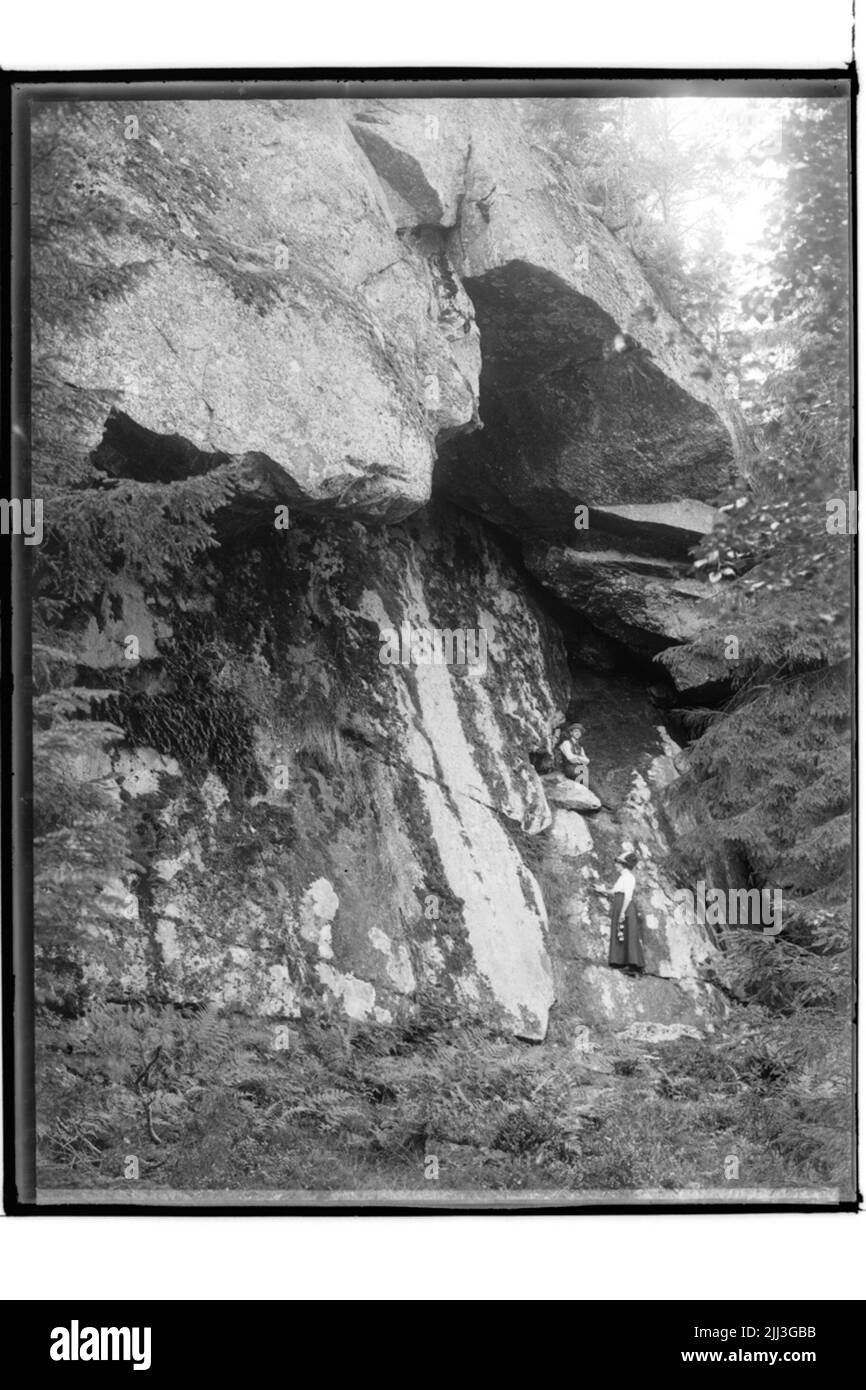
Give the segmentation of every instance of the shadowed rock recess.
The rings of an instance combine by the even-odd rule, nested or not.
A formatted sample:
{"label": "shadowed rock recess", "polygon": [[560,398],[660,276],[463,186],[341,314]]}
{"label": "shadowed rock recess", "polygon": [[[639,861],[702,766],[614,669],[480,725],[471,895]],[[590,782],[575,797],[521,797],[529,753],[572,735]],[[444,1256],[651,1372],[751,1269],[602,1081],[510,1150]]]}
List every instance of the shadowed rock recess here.
{"label": "shadowed rock recess", "polygon": [[[644,663],[700,631],[710,590],[690,567],[690,550],[713,525],[711,502],[745,455],[745,430],[702,347],[657,301],[630,252],[584,207],[572,177],[529,146],[508,100],[90,103],[38,111],[34,128],[34,490],[45,494],[50,535],[52,497],[143,483],[178,490],[212,474],[228,481],[214,520],[218,542],[168,581],[148,585],[120,566],[109,593],[94,589],[63,620],[76,689],[92,689],[92,749],[69,764],[70,775],[100,782],[134,848],[129,869],[103,883],[99,919],[71,924],[66,957],[41,960],[39,997],[68,1010],[91,998],[218,1004],[275,1019],[296,1018],[306,1002],[326,1003],[356,1020],[389,1023],[410,1014],[430,991],[445,995],[465,1019],[479,1017],[536,1041],[559,1019],[611,1031],[711,1029],[727,1007],[711,982],[713,946],[703,927],[675,922],[663,803],[679,752],[650,701],[637,696],[639,738],[619,739],[609,720],[626,694],[612,666]],[[606,886],[623,844],[638,850],[647,920],[648,977],[632,981],[607,970]],[[585,817],[537,766],[564,714],[582,719],[602,810]],[[485,662],[382,661],[383,632],[483,632]],[[709,686],[719,672],[678,670],[679,692]],[[288,530],[273,525],[278,506],[289,506]],[[136,635],[140,659],[130,663],[123,643]],[[129,115],[138,115],[138,138],[123,138]],[[616,334],[628,334],[628,352],[611,351]]]}

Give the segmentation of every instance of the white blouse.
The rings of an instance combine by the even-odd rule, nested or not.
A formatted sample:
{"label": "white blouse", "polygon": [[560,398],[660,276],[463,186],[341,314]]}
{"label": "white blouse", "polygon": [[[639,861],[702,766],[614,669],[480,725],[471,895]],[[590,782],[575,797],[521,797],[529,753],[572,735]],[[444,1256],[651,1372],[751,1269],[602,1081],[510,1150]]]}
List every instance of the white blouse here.
{"label": "white blouse", "polygon": [[635,886],[635,877],[632,872],[624,868],[616,882],[613,889],[613,894],[622,893],[623,897],[622,913],[624,915],[632,900]]}

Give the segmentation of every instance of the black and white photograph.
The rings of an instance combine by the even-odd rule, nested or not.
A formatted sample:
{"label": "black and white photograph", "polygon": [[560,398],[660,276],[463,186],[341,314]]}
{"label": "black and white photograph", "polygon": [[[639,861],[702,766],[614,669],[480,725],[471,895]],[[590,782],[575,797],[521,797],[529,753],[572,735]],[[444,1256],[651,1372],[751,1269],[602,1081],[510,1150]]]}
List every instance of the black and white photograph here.
{"label": "black and white photograph", "polygon": [[852,605],[857,515],[853,446],[853,77],[616,75],[571,78],[261,79],[19,82],[13,95],[12,480],[1,514],[16,587],[13,828],[19,1077],[18,1192],[38,1209],[551,1212],[846,1208],[856,1206]]}

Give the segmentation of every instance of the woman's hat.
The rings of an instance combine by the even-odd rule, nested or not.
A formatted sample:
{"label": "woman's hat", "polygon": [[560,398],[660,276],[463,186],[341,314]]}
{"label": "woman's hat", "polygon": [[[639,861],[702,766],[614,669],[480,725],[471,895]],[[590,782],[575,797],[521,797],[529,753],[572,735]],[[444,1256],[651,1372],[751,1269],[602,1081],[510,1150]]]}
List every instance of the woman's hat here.
{"label": "woman's hat", "polygon": [[638,856],[636,852],[632,851],[623,851],[617,858],[615,862],[622,865],[627,868],[631,869],[638,863]]}

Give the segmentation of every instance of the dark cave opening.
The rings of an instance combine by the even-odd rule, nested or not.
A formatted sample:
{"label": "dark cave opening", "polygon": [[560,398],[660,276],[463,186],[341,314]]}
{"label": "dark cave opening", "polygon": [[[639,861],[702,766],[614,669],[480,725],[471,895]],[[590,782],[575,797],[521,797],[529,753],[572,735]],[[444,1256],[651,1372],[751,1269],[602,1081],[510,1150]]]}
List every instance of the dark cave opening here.
{"label": "dark cave opening", "polygon": [[112,411],[106,420],[103,438],[92,454],[92,462],[96,468],[114,478],[153,484],[167,484],[206,474],[229,461],[227,455],[202,451],[181,436],[160,434],[145,428],[123,412]]}
{"label": "dark cave opening", "polygon": [[[465,278],[464,285],[473,303],[483,349],[478,405],[482,427],[441,442],[433,476],[433,495],[485,520],[535,601],[550,615],[562,634],[575,686],[589,676],[620,688],[630,709],[635,691],[642,691],[645,719],[664,728],[681,747],[696,737],[690,710],[721,706],[731,694],[727,681],[710,681],[682,693],[657,656],[678,642],[662,632],[630,630],[627,622],[599,626],[585,610],[557,594],[532,562],[532,553],[555,545],[608,560],[627,559],[637,586],[644,575],[668,585],[693,581],[691,548],[700,537],[700,498],[715,495],[730,467],[731,445],[726,431],[711,410],[674,383],[638,344],[624,364],[610,346],[621,328],[608,313],[549,271],[516,260],[482,276]],[[665,517],[628,516],[633,503],[668,505],[678,513],[672,525]],[[575,531],[575,507],[588,507],[589,530]]]}
{"label": "dark cave opening", "polygon": [[568,543],[575,504],[645,503],[669,500],[673,496],[709,497],[717,494],[725,482],[732,455],[729,434],[710,407],[693,398],[662,369],[651,352],[632,339],[622,354],[611,346],[622,338],[621,325],[606,311],[555,274],[516,259],[482,276],[465,278],[464,285],[472,301],[481,341],[480,417],[484,428],[460,434],[442,445],[436,467],[438,481],[458,504],[525,537]]}

